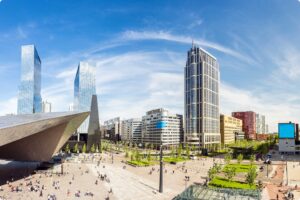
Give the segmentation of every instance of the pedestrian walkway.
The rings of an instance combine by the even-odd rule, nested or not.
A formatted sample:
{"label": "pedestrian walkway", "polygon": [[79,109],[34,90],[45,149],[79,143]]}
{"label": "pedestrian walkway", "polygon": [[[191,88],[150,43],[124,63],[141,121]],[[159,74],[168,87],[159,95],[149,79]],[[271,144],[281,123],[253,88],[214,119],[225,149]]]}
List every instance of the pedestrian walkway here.
{"label": "pedestrian walkway", "polygon": [[160,199],[172,199],[176,195],[176,191],[171,191],[166,188],[163,194],[162,194],[157,191],[158,187],[158,183],[155,183],[136,175],[133,173],[126,170],[121,167],[108,164],[105,164],[105,169],[101,164],[98,168],[95,164],[86,164],[94,174],[96,176],[98,176],[98,172],[101,174],[106,174],[109,180],[109,184],[107,181],[104,185],[109,189],[111,188],[115,197],[118,199],[126,200],[139,199],[147,200]]}

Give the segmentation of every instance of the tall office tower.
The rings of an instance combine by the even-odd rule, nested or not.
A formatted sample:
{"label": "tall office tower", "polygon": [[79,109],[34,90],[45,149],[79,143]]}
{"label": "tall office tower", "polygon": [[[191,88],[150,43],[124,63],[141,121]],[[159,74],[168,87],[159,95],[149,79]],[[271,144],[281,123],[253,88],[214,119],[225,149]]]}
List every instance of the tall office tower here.
{"label": "tall office tower", "polygon": [[[95,81],[96,71],[95,67],[86,62],[81,62],[79,63],[74,83],[74,111],[90,111],[90,109],[92,98],[93,95],[96,94],[96,88]],[[80,127],[79,126],[78,133],[80,133],[87,134],[88,130],[88,128],[89,118],[87,118]]]}
{"label": "tall office tower", "polygon": [[17,113],[20,114],[29,114],[42,112],[42,108],[41,87],[41,61],[37,51],[34,45],[25,45],[21,47],[21,58],[22,62],[21,71],[21,82],[19,86],[18,102],[18,106]]}
{"label": "tall office tower", "polygon": [[242,120],[243,122],[243,130],[245,133],[245,138],[248,139],[256,139],[256,113],[252,111],[246,111],[244,112],[233,112],[232,115],[234,117]]}
{"label": "tall office tower", "polygon": [[52,104],[50,102],[44,101],[42,103],[42,111],[43,113],[47,113],[52,111]]}
{"label": "tall office tower", "polygon": [[265,129],[265,116],[260,114],[256,113],[256,134],[265,134],[266,130]]}
{"label": "tall office tower", "polygon": [[142,118],[142,142],[144,145],[151,144],[158,146],[162,143],[164,145],[171,145],[169,146],[181,144],[180,143],[182,138],[183,132],[183,128],[182,115],[175,114],[171,114],[166,110],[161,108],[159,109],[152,110],[147,112],[145,117],[144,115]]}
{"label": "tall office tower", "polygon": [[266,128],[265,117],[264,115],[261,115],[261,130],[262,134],[266,134],[266,129],[265,126]]}
{"label": "tall office tower", "polygon": [[185,142],[192,144],[197,145],[201,148],[214,148],[215,144],[220,144],[220,126],[219,103],[219,66],[216,58],[207,52],[200,48],[192,45],[192,48],[188,51],[185,72]]}
{"label": "tall office tower", "polygon": [[261,134],[262,132],[262,116],[260,114],[256,113],[256,134]]}
{"label": "tall office tower", "polygon": [[141,131],[142,125],[142,121],[141,119],[137,119],[133,118],[134,119],[123,120],[122,123],[121,131],[122,133],[122,140],[129,141],[127,142],[141,143],[142,132]]}
{"label": "tall office tower", "polygon": [[269,129],[267,123],[265,126],[265,134],[269,134]]}

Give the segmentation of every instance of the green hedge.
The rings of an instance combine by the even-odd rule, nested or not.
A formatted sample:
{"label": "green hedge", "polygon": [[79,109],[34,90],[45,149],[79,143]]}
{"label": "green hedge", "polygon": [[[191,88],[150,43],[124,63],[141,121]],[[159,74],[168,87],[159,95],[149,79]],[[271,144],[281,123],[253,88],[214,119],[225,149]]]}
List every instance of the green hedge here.
{"label": "green hedge", "polygon": [[165,162],[171,163],[172,162],[177,163],[178,162],[182,162],[188,160],[187,158],[181,157],[164,157],[163,160]]}
{"label": "green hedge", "polygon": [[224,188],[241,189],[249,189],[253,190],[257,188],[256,187],[254,184],[251,188],[249,184],[237,181],[233,181],[229,182],[227,179],[220,177],[216,177],[211,181],[209,182],[209,186],[213,187]]}
{"label": "green hedge", "polygon": [[128,164],[136,166],[143,167],[153,165],[155,164],[153,162],[149,162],[145,160],[140,160],[142,161],[127,161]]}
{"label": "green hedge", "polygon": [[[224,172],[225,168],[229,167],[233,167],[236,168],[236,172],[239,173],[243,172],[247,173],[248,171],[251,167],[251,165],[249,164],[237,164],[234,163],[226,165],[223,169]],[[255,164],[254,167],[256,167]]]}

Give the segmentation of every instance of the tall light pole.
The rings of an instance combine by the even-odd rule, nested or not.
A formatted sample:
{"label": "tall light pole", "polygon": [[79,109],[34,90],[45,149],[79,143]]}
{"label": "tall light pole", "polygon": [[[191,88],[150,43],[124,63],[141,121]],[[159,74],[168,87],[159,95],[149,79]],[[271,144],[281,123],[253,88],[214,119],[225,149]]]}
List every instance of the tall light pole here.
{"label": "tall light pole", "polygon": [[161,141],[160,150],[160,171],[159,186],[159,192],[162,193],[163,193],[163,158],[162,160],[163,156],[163,152],[162,148],[163,146]]}
{"label": "tall light pole", "polygon": [[288,185],[288,167],[287,156],[286,159],[286,183],[287,181],[286,185]]}

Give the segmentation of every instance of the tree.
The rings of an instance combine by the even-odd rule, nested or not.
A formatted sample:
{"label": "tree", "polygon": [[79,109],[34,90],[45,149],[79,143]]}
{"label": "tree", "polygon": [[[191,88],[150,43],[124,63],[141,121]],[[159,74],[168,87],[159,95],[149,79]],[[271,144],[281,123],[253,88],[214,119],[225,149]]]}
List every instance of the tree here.
{"label": "tree", "polygon": [[217,164],[217,162],[214,166],[215,168],[217,173],[220,173],[222,169],[222,165],[221,164]]}
{"label": "tree", "polygon": [[84,144],[82,148],[82,153],[86,153],[86,144]]}
{"label": "tree", "polygon": [[68,143],[65,148],[65,152],[68,153],[70,153],[70,148]]}
{"label": "tree", "polygon": [[95,150],[95,145],[93,144],[90,150],[91,153],[95,153],[96,149]]}
{"label": "tree", "polygon": [[231,154],[226,154],[225,157],[225,163],[228,165],[232,159],[232,158]]}
{"label": "tree", "polygon": [[239,154],[237,158],[238,165],[239,164],[241,163],[243,159],[243,155],[241,154]]}
{"label": "tree", "polygon": [[231,182],[233,178],[236,174],[236,168],[234,167],[229,167],[229,166],[225,168],[224,171],[225,175],[227,178],[227,180]]}
{"label": "tree", "polygon": [[78,149],[78,144],[77,142],[74,146],[73,151],[74,153],[78,153],[79,152]]}
{"label": "tree", "polygon": [[182,144],[179,144],[179,147],[177,149],[177,157],[181,157],[182,151]]}
{"label": "tree", "polygon": [[140,161],[140,154],[138,150],[136,150],[135,155],[135,159],[136,161]]}
{"label": "tree", "polygon": [[134,156],[132,152],[130,156],[131,161],[135,160],[134,159]]}
{"label": "tree", "polygon": [[150,145],[150,149],[154,150],[152,149],[154,149],[154,144],[152,142]]}
{"label": "tree", "polygon": [[173,145],[171,148],[171,157],[174,158],[175,156],[175,151]]}
{"label": "tree", "polygon": [[253,167],[250,167],[246,175],[246,181],[249,185],[251,188],[254,184],[254,182],[257,176],[256,169],[256,168],[252,166]]}
{"label": "tree", "polygon": [[252,154],[250,157],[250,165],[253,165],[255,160],[255,155]]}
{"label": "tree", "polygon": [[190,148],[188,144],[186,144],[186,147],[185,152],[187,157],[189,158],[190,156]]}
{"label": "tree", "polygon": [[217,168],[213,167],[209,169],[208,174],[209,180],[212,180],[215,176],[217,173],[216,169]]}
{"label": "tree", "polygon": [[150,162],[151,160],[151,155],[149,150],[147,156],[147,161]]}
{"label": "tree", "polygon": [[192,145],[192,149],[191,149],[193,153],[196,151],[196,146],[194,145]]}

